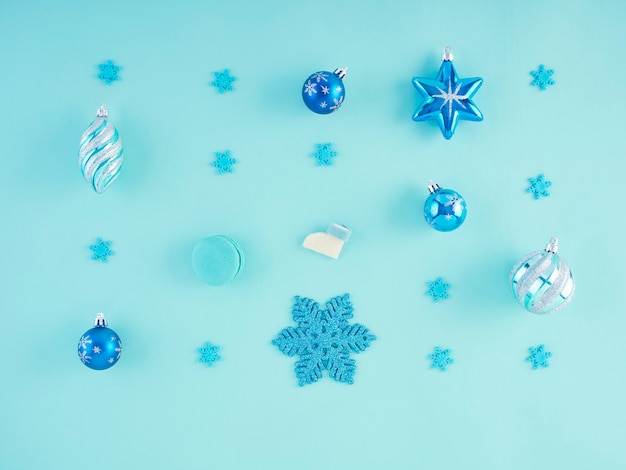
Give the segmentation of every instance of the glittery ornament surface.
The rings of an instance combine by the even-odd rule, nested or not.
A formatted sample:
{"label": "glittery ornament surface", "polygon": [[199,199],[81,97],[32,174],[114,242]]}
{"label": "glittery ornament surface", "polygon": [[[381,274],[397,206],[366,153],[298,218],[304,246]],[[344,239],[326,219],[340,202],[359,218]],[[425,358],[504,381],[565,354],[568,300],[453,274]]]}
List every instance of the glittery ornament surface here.
{"label": "glittery ornament surface", "polygon": [[121,139],[116,128],[110,123],[105,105],[102,105],[98,111],[95,119],[82,135],[79,148],[79,166],[84,177],[97,193],[102,193],[117,177],[121,169],[123,161],[123,148]]}
{"label": "glittery ornament surface", "polygon": [[565,307],[571,300],[574,294],[575,286],[573,275],[568,265],[556,252],[557,240],[553,238],[548,246],[544,251],[537,251],[529,254],[520,260],[513,268],[510,275],[510,280],[515,297],[522,306],[532,313],[541,314],[553,313]]}

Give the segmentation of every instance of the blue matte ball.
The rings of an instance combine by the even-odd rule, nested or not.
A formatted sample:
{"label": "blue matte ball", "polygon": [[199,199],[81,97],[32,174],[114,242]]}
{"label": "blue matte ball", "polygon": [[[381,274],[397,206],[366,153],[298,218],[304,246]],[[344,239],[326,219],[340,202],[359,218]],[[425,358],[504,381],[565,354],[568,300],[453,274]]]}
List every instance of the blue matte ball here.
{"label": "blue matte ball", "polygon": [[318,114],[329,114],[338,109],[343,103],[345,95],[344,83],[337,73],[326,71],[320,71],[309,76],[303,85],[302,92],[302,97],[307,107],[312,111]]}
{"label": "blue matte ball", "polygon": [[457,229],[465,220],[467,214],[467,210],[465,201],[460,194],[455,191],[448,189],[437,189],[434,193],[430,194],[425,203],[424,208],[424,216],[428,224],[436,230],[443,232],[448,232]]}
{"label": "blue matte ball", "polygon": [[118,336],[112,329],[102,326],[96,326],[83,334],[78,343],[78,354],[83,364],[92,369],[97,370],[104,370],[109,368],[116,364],[121,355],[122,349],[122,343]]}
{"label": "blue matte ball", "polygon": [[194,248],[192,255],[192,265],[197,277],[207,284],[214,286],[219,286],[237,278],[240,274],[244,265],[244,258],[243,251],[238,243],[231,238],[223,235],[216,235],[204,239],[198,242]]}

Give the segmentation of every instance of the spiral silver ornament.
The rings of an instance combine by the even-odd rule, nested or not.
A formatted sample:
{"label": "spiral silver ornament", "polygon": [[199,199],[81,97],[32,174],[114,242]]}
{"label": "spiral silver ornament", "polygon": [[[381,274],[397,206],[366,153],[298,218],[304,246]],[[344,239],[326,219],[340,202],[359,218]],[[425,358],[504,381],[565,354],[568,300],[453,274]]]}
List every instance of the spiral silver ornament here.
{"label": "spiral silver ornament", "polygon": [[539,314],[553,313],[565,307],[571,300],[574,294],[575,286],[573,275],[567,263],[556,254],[558,247],[558,242],[557,238],[552,238],[545,250],[531,253],[520,260],[513,268],[509,277],[515,297],[524,308],[532,313]]}
{"label": "spiral silver ornament", "polygon": [[79,150],[79,164],[83,175],[97,193],[102,193],[117,177],[121,168],[123,160],[123,151],[122,142],[115,127],[110,123],[104,103],[99,109],[96,117],[82,135]]}

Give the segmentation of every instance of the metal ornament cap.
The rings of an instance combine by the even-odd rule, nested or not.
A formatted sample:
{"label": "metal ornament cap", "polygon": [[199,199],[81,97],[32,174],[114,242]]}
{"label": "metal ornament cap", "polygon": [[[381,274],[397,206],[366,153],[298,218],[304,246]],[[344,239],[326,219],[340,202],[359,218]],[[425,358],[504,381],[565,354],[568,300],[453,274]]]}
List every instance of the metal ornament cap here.
{"label": "metal ornament cap", "polygon": [[529,312],[542,315],[556,312],[564,308],[571,300],[575,291],[575,281],[569,265],[557,254],[558,248],[558,238],[552,238],[544,250],[532,252],[523,258],[512,268],[509,278],[515,298]]}

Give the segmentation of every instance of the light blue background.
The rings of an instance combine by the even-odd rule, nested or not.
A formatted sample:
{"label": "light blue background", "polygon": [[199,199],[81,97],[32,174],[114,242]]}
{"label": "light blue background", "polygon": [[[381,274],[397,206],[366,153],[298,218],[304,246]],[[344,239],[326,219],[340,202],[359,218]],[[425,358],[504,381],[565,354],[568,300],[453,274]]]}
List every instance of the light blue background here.
{"label": "light blue background", "polygon": [[[625,343],[623,175],[626,146],[624,139],[626,4],[623,0],[428,1],[184,1],[30,2],[3,0],[0,5],[0,204],[0,308],[2,375],[0,394],[0,469],[354,469],[625,469]],[[290,311],[294,294],[323,301],[349,291],[358,321],[379,337],[358,360],[353,387],[327,379],[301,389],[293,372],[295,358],[284,357],[270,342],[281,329],[292,324]],[[452,141],[445,141],[435,125],[413,122],[410,117],[420,101],[410,78],[436,75],[443,45],[452,45],[459,76],[485,78],[474,100],[486,117],[483,123],[461,122]],[[515,303],[507,282],[510,267],[526,253],[543,248],[551,235],[560,237],[560,252],[575,272],[578,289],[571,306],[552,317],[532,316]],[[103,195],[95,195],[79,173],[77,151],[80,136],[103,101],[125,144],[125,165],[119,178]],[[248,264],[240,279],[218,289],[201,284],[194,276],[189,256],[197,240],[219,232],[236,238],[245,250]],[[104,373],[87,370],[76,357],[76,342],[101,310],[125,344],[120,363]],[[326,117],[312,114],[300,100],[301,83],[311,72],[348,65],[346,103],[339,112]],[[445,235],[427,227],[421,214],[429,178],[459,191],[468,201],[469,215],[462,229]],[[332,222],[348,225],[354,234],[337,261],[300,248],[304,237]],[[435,345],[451,348],[456,362],[444,373],[430,369],[426,357]],[[528,347],[542,343],[554,354],[549,368],[535,371],[524,361]],[[425,294],[426,282],[440,276],[451,282],[450,299],[435,305]],[[526,191],[528,177],[541,173],[553,182],[552,196],[536,201]],[[214,71],[226,68],[238,77],[234,92],[220,95],[209,85]],[[207,341],[221,345],[223,360],[211,369],[197,362],[197,348]],[[90,260],[89,246],[98,236],[112,241],[115,254],[106,265]],[[211,166],[215,152],[228,149],[238,161],[234,174],[218,176]],[[122,66],[121,80],[108,87],[96,78],[98,65],[109,58]],[[529,85],[540,62],[555,70],[556,85],[543,92]],[[333,142],[338,154],[333,167],[317,167],[311,155],[322,142]]]}

